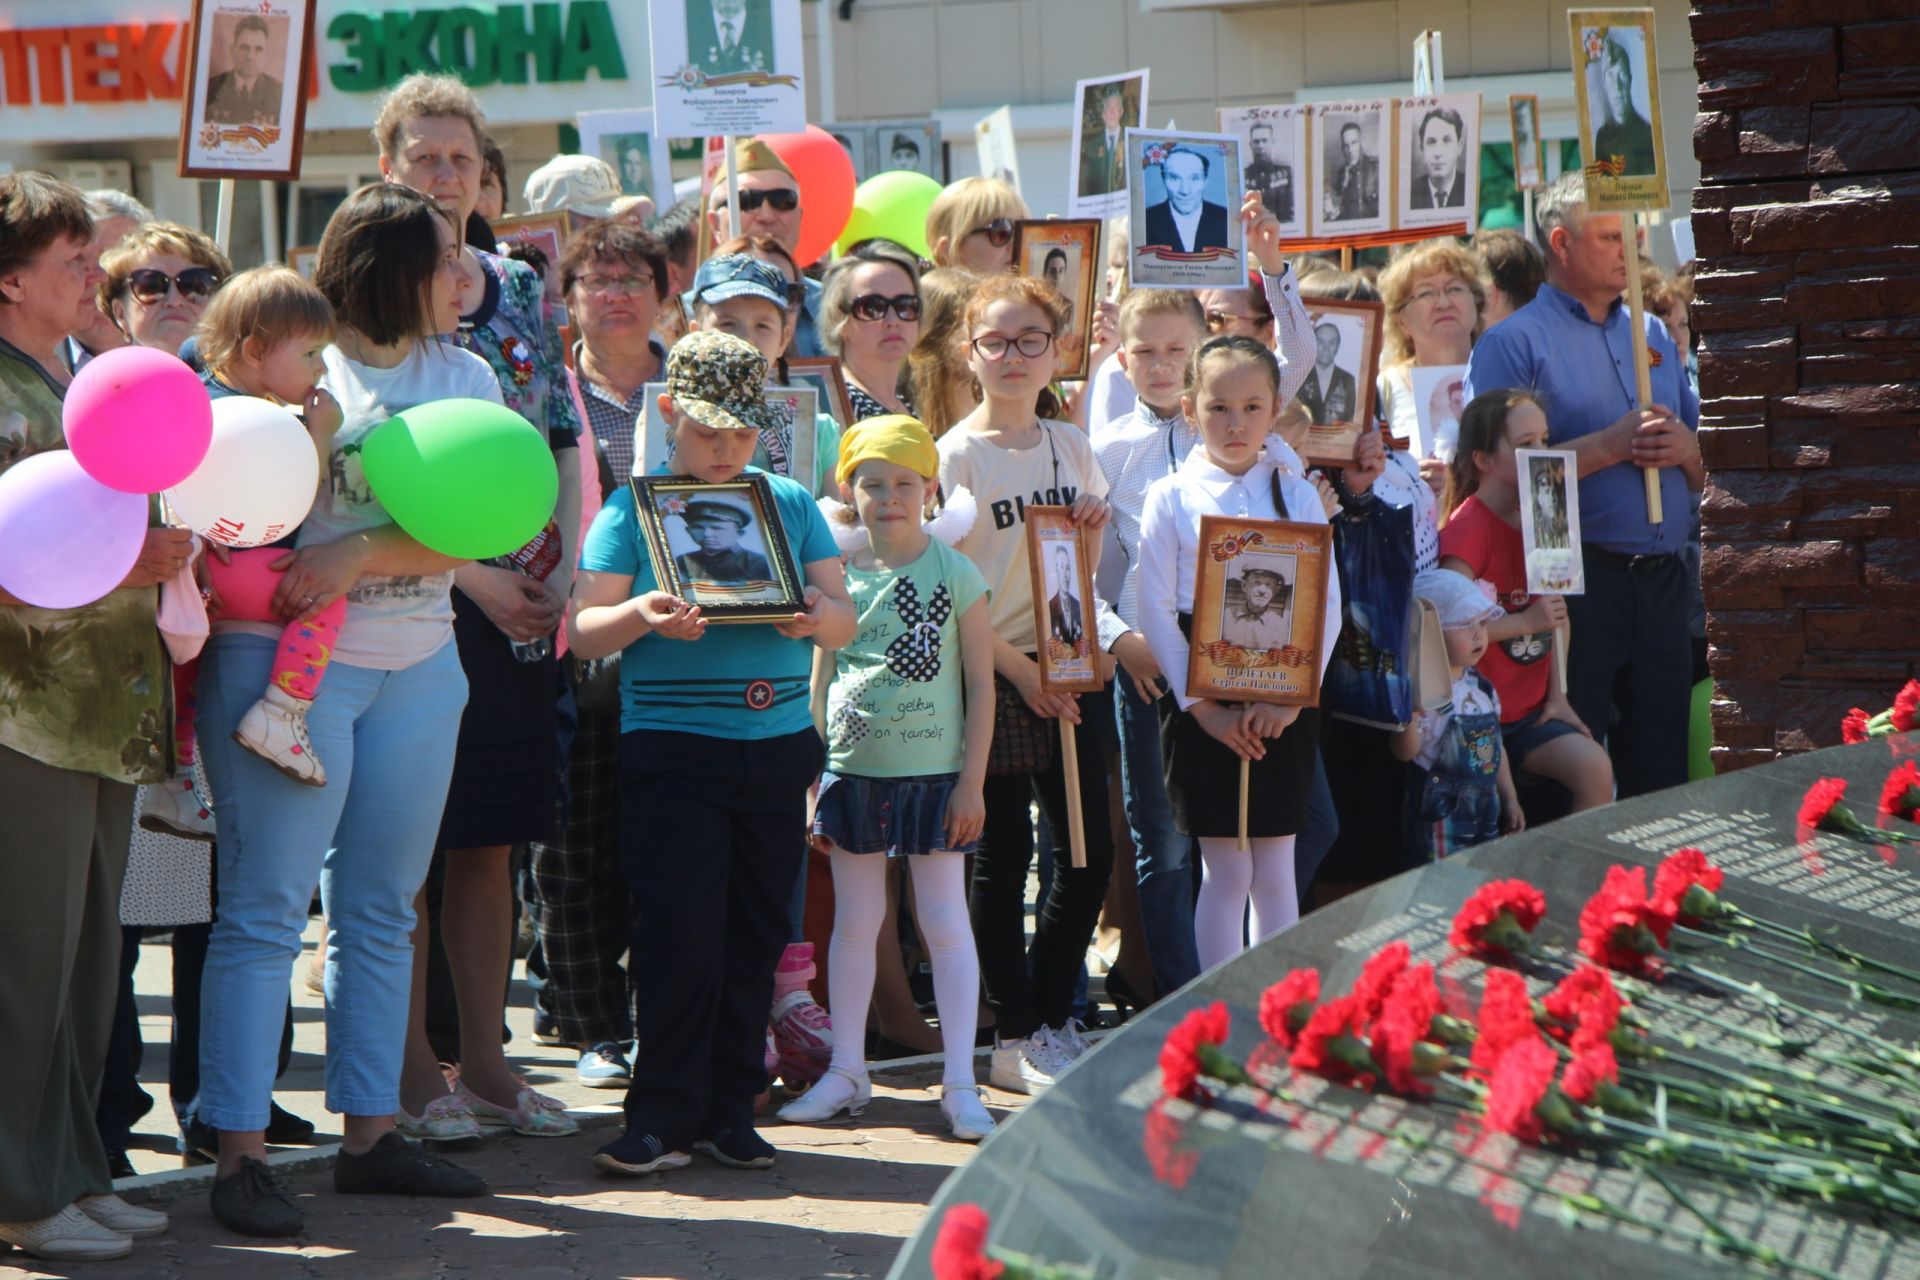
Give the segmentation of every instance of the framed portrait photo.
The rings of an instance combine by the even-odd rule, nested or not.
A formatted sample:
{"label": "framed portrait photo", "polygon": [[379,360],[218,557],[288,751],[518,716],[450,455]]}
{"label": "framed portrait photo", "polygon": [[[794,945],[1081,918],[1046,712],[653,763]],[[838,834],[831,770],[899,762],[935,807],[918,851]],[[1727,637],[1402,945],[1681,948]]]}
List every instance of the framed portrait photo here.
{"label": "framed portrait photo", "polygon": [[[784,425],[778,437],[770,442],[763,434],[755,451],[754,465],[802,483],[811,493],[815,488],[818,395],[812,387],[766,387],[765,400],[777,410]],[[634,476],[648,476],[671,463],[674,451],[668,420],[659,407],[660,397],[667,391],[665,382],[644,384],[645,412],[636,428]]]}
{"label": "framed portrait photo", "polygon": [[293,181],[299,177],[307,100],[302,90],[312,39],[317,0],[193,0],[189,33],[189,63],[182,108],[177,174],[187,178],[246,178]]}
{"label": "framed portrait photo", "polygon": [[1084,532],[1071,520],[1071,508],[1064,506],[1027,507],[1026,534],[1038,650],[1037,657],[1042,689],[1046,692],[1088,692],[1102,687],[1091,569]]}
{"label": "framed portrait photo", "polygon": [[1279,219],[1282,237],[1297,239],[1307,235],[1306,170],[1308,152],[1307,129],[1311,109],[1301,104],[1218,109],[1218,131],[1236,137],[1241,143],[1243,191],[1260,193],[1265,210]]}
{"label": "framed portrait photo", "polygon": [[583,111],[576,115],[581,153],[599,157],[617,173],[622,194],[651,198],[656,210],[663,211],[675,203],[668,138],[654,128],[651,108]]}
{"label": "framed portrait photo", "polygon": [[1653,9],[1569,9],[1578,134],[1585,173],[1589,208],[1596,210],[1664,209],[1670,202],[1662,132]]}
{"label": "framed portrait photo", "polygon": [[802,585],[769,486],[762,475],[716,484],[679,476],[642,476],[630,481],[659,588],[700,607],[712,623],[777,622],[803,610]]}
{"label": "framed portrait photo", "polygon": [[1478,93],[1456,93],[1396,100],[1401,167],[1397,189],[1396,216],[1399,227],[1440,226],[1463,223],[1470,232],[1478,223],[1481,98]]}
{"label": "framed portrait photo", "polygon": [[507,245],[522,243],[538,249],[546,256],[549,263],[556,267],[575,228],[575,216],[565,211],[555,213],[502,217],[491,224],[498,244]]}
{"label": "framed portrait photo", "polygon": [[1393,210],[1390,197],[1391,102],[1382,100],[1313,104],[1312,110],[1313,183],[1311,200],[1313,236],[1329,238],[1388,230]]}
{"label": "framed portrait photo", "polygon": [[868,147],[866,172],[870,174],[893,171],[918,172],[944,183],[944,159],[941,130],[938,121],[930,117],[909,119],[864,122]]}
{"label": "framed portrait photo", "polygon": [[1145,68],[1115,76],[1077,81],[1075,87],[1067,211],[1070,217],[1106,218],[1126,212],[1128,171],[1125,150],[1125,130],[1139,127],[1145,119],[1149,74]]}
{"label": "framed portrait photo", "polygon": [[1522,483],[1520,509],[1522,538],[1528,590],[1531,594],[1584,594],[1584,577],[1579,516],[1576,454],[1570,450],[1521,450],[1515,452]]}
{"label": "framed portrait photo", "polygon": [[1509,124],[1514,155],[1514,169],[1516,184],[1522,190],[1543,186],[1543,157],[1540,130],[1540,109],[1537,95],[1516,95],[1508,97]]}
{"label": "framed portrait photo", "polygon": [[1329,525],[1210,516],[1202,516],[1187,678],[1188,695],[1234,702],[1256,701],[1299,706],[1317,705],[1319,697],[1322,635],[1331,562],[1331,529]]}
{"label": "framed portrait photo", "polygon": [[1128,259],[1130,284],[1135,288],[1245,288],[1248,276],[1244,228],[1239,217],[1243,181],[1239,140],[1231,135],[1137,130],[1126,133],[1131,237]]}
{"label": "framed portrait photo", "polygon": [[1449,464],[1456,453],[1459,419],[1465,404],[1464,387],[1467,365],[1415,366],[1408,370],[1416,414],[1416,432],[1412,447],[1417,459],[1437,458]]}
{"label": "framed portrait photo", "polygon": [[1316,343],[1316,362],[1295,397],[1310,413],[1312,421],[1301,455],[1310,466],[1345,466],[1353,463],[1358,439],[1374,422],[1377,370],[1384,312],[1383,303],[1313,298],[1307,308]]}
{"label": "framed portrait photo", "polygon": [[853,423],[852,405],[840,358],[828,356],[813,357],[789,357],[787,361],[789,384],[813,388],[817,393],[820,410],[830,415],[843,431]]}
{"label": "framed portrait photo", "polygon": [[1099,219],[1023,220],[1014,223],[1013,258],[1014,273],[1047,282],[1066,299],[1068,307],[1067,327],[1056,344],[1056,379],[1082,379],[1088,376],[1092,323],[1097,305],[1097,291],[1103,273],[1096,269],[1100,261],[1098,253],[1102,225]]}
{"label": "framed portrait photo", "polygon": [[311,282],[314,278],[319,252],[317,245],[291,247],[287,252],[287,265],[305,280]]}
{"label": "framed portrait photo", "polygon": [[648,5],[656,127],[669,137],[730,136],[804,131],[805,115],[800,0],[660,0]]}
{"label": "framed portrait photo", "polygon": [[820,126],[845,150],[853,167],[856,185],[873,174],[868,162],[868,148],[867,125],[863,123],[845,122],[826,122]]}

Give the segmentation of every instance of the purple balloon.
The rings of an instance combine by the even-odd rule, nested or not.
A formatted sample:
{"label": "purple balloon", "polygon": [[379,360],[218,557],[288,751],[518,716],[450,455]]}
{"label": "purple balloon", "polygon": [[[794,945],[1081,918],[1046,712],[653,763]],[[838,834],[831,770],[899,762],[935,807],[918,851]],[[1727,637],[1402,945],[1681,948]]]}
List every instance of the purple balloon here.
{"label": "purple balloon", "polygon": [[118,587],[132,570],[145,543],[150,505],[146,495],[116,491],[91,478],[69,450],[53,450],[26,458],[0,475],[0,587],[26,603],[49,609],[72,609],[97,601]]}

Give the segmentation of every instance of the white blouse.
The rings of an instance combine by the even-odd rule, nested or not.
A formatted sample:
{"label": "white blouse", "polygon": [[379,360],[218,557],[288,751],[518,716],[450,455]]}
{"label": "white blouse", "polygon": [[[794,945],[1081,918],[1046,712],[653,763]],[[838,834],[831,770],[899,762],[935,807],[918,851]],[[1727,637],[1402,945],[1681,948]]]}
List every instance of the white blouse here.
{"label": "white blouse", "polygon": [[[1178,624],[1178,614],[1192,612],[1202,515],[1327,524],[1326,512],[1316,489],[1267,451],[1245,475],[1231,475],[1212,462],[1203,448],[1196,447],[1175,472],[1156,482],[1148,492],[1141,527],[1139,607],[1141,630],[1183,710],[1197,702],[1185,693],[1190,647]],[[1342,599],[1339,580],[1330,556],[1326,605],[1319,659],[1323,676],[1342,627]],[[1273,481],[1276,476],[1286,510],[1274,509]]]}

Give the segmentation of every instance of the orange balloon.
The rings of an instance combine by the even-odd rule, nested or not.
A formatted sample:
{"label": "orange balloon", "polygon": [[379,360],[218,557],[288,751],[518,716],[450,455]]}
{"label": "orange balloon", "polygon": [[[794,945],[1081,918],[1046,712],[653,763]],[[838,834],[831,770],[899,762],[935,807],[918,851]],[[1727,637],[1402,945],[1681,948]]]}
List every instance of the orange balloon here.
{"label": "orange balloon", "polygon": [[759,135],[759,140],[766,143],[793,172],[801,195],[802,219],[794,256],[803,267],[812,264],[828,252],[845,227],[852,212],[856,182],[851,158],[843,147],[821,128],[811,124],[801,133]]}

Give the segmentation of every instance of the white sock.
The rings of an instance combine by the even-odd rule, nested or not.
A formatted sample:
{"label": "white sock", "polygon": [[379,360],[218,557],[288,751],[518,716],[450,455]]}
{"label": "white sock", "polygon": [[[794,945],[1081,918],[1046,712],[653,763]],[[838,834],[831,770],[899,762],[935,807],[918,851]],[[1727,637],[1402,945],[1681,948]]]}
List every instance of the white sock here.
{"label": "white sock", "polygon": [[1294,923],[1298,917],[1294,860],[1295,836],[1252,838],[1249,851],[1237,850],[1235,838],[1202,837],[1199,841],[1203,862],[1203,881],[1196,905],[1196,944],[1203,970],[1210,969],[1244,950],[1246,910],[1251,898],[1253,910],[1253,941],[1258,941]]}
{"label": "white sock", "polygon": [[876,941],[885,915],[887,858],[883,854],[857,855],[834,846],[829,852],[835,895],[834,925],[828,952],[829,962],[828,988],[830,1007],[836,1029],[831,1066],[856,1077],[866,1074],[864,1047],[867,1019],[876,973]]}
{"label": "white sock", "polygon": [[936,1001],[943,1042],[943,1087],[966,1088],[976,1084],[973,1063],[980,986],[978,961],[968,908],[964,853],[940,852],[908,859],[915,893],[915,918],[930,951]]}

